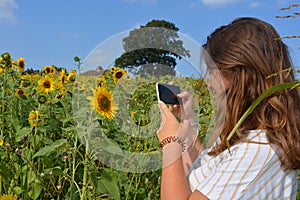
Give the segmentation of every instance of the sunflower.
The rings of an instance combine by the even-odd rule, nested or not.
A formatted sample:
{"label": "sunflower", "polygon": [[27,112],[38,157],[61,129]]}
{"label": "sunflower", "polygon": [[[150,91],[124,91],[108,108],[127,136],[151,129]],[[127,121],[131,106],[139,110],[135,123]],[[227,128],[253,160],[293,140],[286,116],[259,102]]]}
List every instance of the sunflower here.
{"label": "sunflower", "polygon": [[54,66],[44,66],[42,70],[43,73],[46,74],[53,74],[57,71],[56,70]]}
{"label": "sunflower", "polygon": [[4,139],[0,138],[0,146],[3,146],[4,141],[2,140]]}
{"label": "sunflower", "polygon": [[3,68],[1,66],[0,69],[0,75],[3,71]]}
{"label": "sunflower", "polygon": [[97,80],[99,86],[105,86],[106,84],[106,77],[102,75],[100,76],[99,77]]}
{"label": "sunflower", "polygon": [[1,56],[5,59],[10,59],[11,58],[10,54],[6,52],[7,53],[3,53]]}
{"label": "sunflower", "polygon": [[56,84],[53,78],[51,77],[46,76],[42,78],[38,81],[39,91],[40,89],[40,91],[48,94],[49,93],[53,92],[55,88]]}
{"label": "sunflower", "polygon": [[62,69],[58,78],[61,84],[64,85],[65,84],[67,80],[67,76],[65,71],[66,70]]}
{"label": "sunflower", "polygon": [[118,110],[118,105],[116,104],[115,103],[113,99],[112,92],[107,90],[107,88],[105,87],[97,87],[93,97],[88,97],[89,100],[91,100],[91,104],[94,109],[95,109],[97,113],[105,118],[110,119],[114,119],[116,112],[117,108]]}
{"label": "sunflower", "polygon": [[25,62],[24,58],[18,58],[17,61],[17,69],[19,72],[23,72],[25,68]]}
{"label": "sunflower", "polygon": [[28,119],[29,123],[33,126],[39,126],[42,122],[43,121],[41,117],[41,115],[38,110],[33,110],[29,113],[29,117]]}
{"label": "sunflower", "polygon": [[74,82],[76,77],[76,70],[70,70],[70,72],[68,76],[67,77],[67,81],[70,82]]}
{"label": "sunflower", "polygon": [[10,54],[6,52],[7,53],[4,53],[1,55],[2,61],[0,62],[4,62],[6,70],[7,69],[11,69],[13,70],[14,68],[13,61]]}
{"label": "sunflower", "polygon": [[6,64],[9,70],[9,68],[12,70],[16,69],[15,68],[14,63],[13,65],[13,60],[11,57],[9,60],[8,59]]}
{"label": "sunflower", "polygon": [[112,73],[115,69],[115,67],[113,66],[112,67],[111,65],[110,70]]}
{"label": "sunflower", "polygon": [[120,79],[122,79],[125,74],[126,74],[126,70],[122,70],[119,68],[118,68],[114,70],[113,73],[113,79],[116,84]]}
{"label": "sunflower", "polygon": [[59,99],[63,98],[65,94],[63,93],[58,93],[60,94],[56,94],[54,98],[59,100]]}
{"label": "sunflower", "polygon": [[44,104],[47,100],[46,96],[42,95],[38,97],[38,101],[40,104]]}
{"label": "sunflower", "polygon": [[17,198],[12,195],[2,195],[0,198],[0,200],[17,200]]}
{"label": "sunflower", "polygon": [[20,86],[24,88],[28,88],[31,84],[30,80],[23,79],[20,84]]}
{"label": "sunflower", "polygon": [[16,92],[16,96],[21,99],[23,99],[26,95],[27,94],[23,91],[25,90],[19,89],[17,89]]}

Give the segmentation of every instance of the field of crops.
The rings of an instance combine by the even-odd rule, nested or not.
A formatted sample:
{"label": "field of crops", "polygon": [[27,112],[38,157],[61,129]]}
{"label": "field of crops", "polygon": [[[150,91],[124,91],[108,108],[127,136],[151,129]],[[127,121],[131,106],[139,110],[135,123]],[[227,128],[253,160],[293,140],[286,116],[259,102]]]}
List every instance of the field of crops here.
{"label": "field of crops", "polygon": [[7,53],[3,53],[0,58],[0,127],[1,131],[0,140],[0,200],[33,199],[68,199],[72,200],[81,199],[159,199],[160,183],[160,155],[159,144],[155,134],[160,122],[155,85],[158,81],[167,83],[173,81],[194,95],[196,100],[195,111],[198,117],[200,138],[205,141],[207,131],[214,113],[211,104],[210,96],[204,81],[191,77],[149,77],[145,78],[137,77],[131,78],[125,70],[113,67],[101,76],[89,77],[80,75],[80,59],[76,58],[75,61],[78,65],[78,69],[68,72],[64,70],[57,71],[54,66],[45,66],[41,72],[34,74],[24,73],[25,61],[22,57],[15,60]]}
{"label": "field of crops", "polygon": [[[14,61],[7,52],[1,55],[0,80],[1,110],[0,163],[0,195],[10,195],[20,199],[149,199],[159,199],[160,181],[160,154],[158,141],[156,135],[160,120],[155,89],[155,84],[158,80],[153,77],[143,78],[137,77],[133,79],[128,76],[126,71],[118,68],[111,67],[104,75],[96,77],[81,77],[77,70],[66,71],[62,70],[58,72],[53,66],[45,66],[41,72],[36,74],[24,74],[25,61],[22,57]],[[199,117],[202,126],[200,134],[203,136],[209,124],[211,110],[207,91],[202,90],[204,82],[198,79],[178,77],[174,82],[185,84],[193,91],[200,91],[194,94],[199,99],[198,103],[202,105]],[[163,77],[158,81],[169,82],[172,77]],[[8,198],[11,196],[3,196],[2,199]]]}

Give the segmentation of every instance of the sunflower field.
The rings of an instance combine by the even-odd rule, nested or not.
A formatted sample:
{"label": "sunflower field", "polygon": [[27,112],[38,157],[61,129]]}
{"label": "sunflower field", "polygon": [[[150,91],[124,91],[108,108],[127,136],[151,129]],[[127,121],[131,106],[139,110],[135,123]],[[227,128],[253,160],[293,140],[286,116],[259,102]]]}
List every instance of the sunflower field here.
{"label": "sunflower field", "polygon": [[193,94],[196,100],[195,110],[199,123],[199,137],[205,141],[214,112],[210,103],[211,99],[204,80],[191,77],[149,77],[145,78],[137,77],[131,78],[126,70],[111,66],[106,72],[99,76],[80,76],[81,62],[78,57],[73,58],[79,69],[67,71],[62,68],[59,72],[55,66],[45,66],[39,73],[26,73],[24,58],[13,59],[9,53],[3,53],[0,58],[0,131],[0,200],[63,199],[73,200],[98,199],[159,199],[161,169],[159,143],[156,137],[156,131],[160,124],[160,118],[155,87],[157,81],[166,83],[173,81],[182,88]]}
{"label": "sunflower field", "polygon": [[[158,161],[160,157],[159,143],[156,137],[156,132],[160,122],[155,85],[157,81],[154,77],[144,78],[139,77],[131,78],[126,71],[112,66],[102,76],[80,76],[80,59],[75,56],[74,61],[78,64],[78,69],[68,72],[63,69],[59,71],[53,66],[46,66],[37,73],[26,73],[25,68],[25,58],[19,58],[14,60],[9,53],[3,53],[0,58],[0,128],[0,200],[33,199],[94,199],[159,199],[160,185],[160,165]],[[202,104],[199,118],[201,127],[200,134],[204,137],[205,130],[209,127],[209,120],[212,112],[208,92],[202,89],[204,82],[194,78],[187,78],[179,77],[175,82],[187,83],[193,86],[192,90],[200,91],[194,95],[202,99],[198,104]],[[161,82],[171,82],[171,77],[160,78]]]}

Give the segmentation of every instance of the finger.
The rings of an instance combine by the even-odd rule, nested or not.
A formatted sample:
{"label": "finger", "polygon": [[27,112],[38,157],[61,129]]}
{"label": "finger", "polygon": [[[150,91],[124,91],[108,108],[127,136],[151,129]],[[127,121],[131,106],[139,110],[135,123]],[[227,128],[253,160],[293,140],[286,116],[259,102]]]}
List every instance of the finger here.
{"label": "finger", "polygon": [[171,108],[172,113],[174,114],[179,112],[180,110],[180,106],[178,105],[172,105]]}
{"label": "finger", "polygon": [[173,116],[174,118],[174,116],[170,110],[164,102],[160,101],[159,102],[160,109],[162,114],[163,113],[165,117],[168,117]]}
{"label": "finger", "polygon": [[191,95],[188,93],[190,92],[184,91],[176,95],[180,98],[185,99],[190,97]]}
{"label": "finger", "polygon": [[187,136],[190,129],[190,124],[188,120],[183,120],[183,121],[180,125],[180,127],[178,131],[177,136],[178,136],[182,139],[185,140]]}
{"label": "finger", "polygon": [[180,109],[180,105],[174,104],[173,107],[173,109],[177,110]]}
{"label": "finger", "polygon": [[161,115],[164,114],[163,104],[165,104],[161,101],[158,101],[158,105]]}
{"label": "finger", "polygon": [[159,100],[158,105],[160,112],[161,116],[160,114],[161,119],[160,126],[156,133],[158,135],[159,135],[161,131],[164,126],[166,121],[165,112],[163,108],[162,107],[161,100],[160,102]]}

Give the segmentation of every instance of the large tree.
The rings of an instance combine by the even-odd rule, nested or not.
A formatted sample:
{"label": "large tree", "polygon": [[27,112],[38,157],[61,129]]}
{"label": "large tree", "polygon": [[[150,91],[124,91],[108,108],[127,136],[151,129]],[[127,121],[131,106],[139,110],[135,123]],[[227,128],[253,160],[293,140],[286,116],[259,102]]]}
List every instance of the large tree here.
{"label": "large tree", "polygon": [[183,57],[190,56],[189,51],[183,47],[183,42],[179,38],[178,33],[177,33],[179,29],[173,23],[163,20],[152,20],[145,25],[131,31],[128,36],[123,39],[123,47],[125,51],[120,57],[115,60],[115,65],[118,67],[127,69],[134,74],[138,74],[143,77],[150,75],[159,76],[170,75],[174,76],[176,73],[174,69],[177,63],[176,60],[179,59],[179,60]]}

